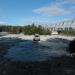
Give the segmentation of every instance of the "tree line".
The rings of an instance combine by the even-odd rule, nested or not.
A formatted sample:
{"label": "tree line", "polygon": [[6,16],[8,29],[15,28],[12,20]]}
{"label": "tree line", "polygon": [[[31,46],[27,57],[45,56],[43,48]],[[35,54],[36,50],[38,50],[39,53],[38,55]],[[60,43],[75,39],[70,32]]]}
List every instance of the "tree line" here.
{"label": "tree line", "polygon": [[12,34],[16,34],[23,33],[26,35],[32,35],[37,33],[41,35],[50,35],[51,33],[51,32],[48,28],[44,28],[44,27],[40,25],[37,26],[34,24],[30,25],[20,26],[13,26],[9,25],[11,26],[7,25],[0,25],[0,32],[8,32]]}

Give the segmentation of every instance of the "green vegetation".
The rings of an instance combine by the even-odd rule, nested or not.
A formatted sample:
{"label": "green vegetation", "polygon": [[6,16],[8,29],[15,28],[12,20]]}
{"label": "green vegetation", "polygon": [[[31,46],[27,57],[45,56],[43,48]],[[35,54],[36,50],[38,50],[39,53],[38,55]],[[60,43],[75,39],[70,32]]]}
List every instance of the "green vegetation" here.
{"label": "green vegetation", "polygon": [[[51,33],[50,28],[45,28],[41,25],[35,26],[37,25],[33,24],[32,25],[18,26],[4,25],[0,25],[0,32],[8,32],[12,34],[16,34],[23,33],[26,35],[33,35],[37,33],[41,35],[50,35]],[[60,28],[57,30],[58,34],[69,35],[75,35],[75,29],[70,27],[71,28],[65,28],[64,30],[61,28]]]}
{"label": "green vegetation", "polygon": [[58,30],[58,34],[70,35],[75,35],[75,29],[71,28],[67,29],[66,27],[64,30]]}
{"label": "green vegetation", "polygon": [[33,24],[32,25],[20,26],[13,26],[9,25],[11,26],[5,25],[0,25],[0,32],[8,32],[14,34],[24,33],[26,35],[32,35],[36,33],[40,34],[41,35],[50,35],[51,33],[51,31],[47,28],[45,28],[40,25],[37,26]]}
{"label": "green vegetation", "polygon": [[63,29],[63,34],[70,35],[75,35],[75,30],[74,29],[72,30],[68,30],[70,31],[64,30]]}

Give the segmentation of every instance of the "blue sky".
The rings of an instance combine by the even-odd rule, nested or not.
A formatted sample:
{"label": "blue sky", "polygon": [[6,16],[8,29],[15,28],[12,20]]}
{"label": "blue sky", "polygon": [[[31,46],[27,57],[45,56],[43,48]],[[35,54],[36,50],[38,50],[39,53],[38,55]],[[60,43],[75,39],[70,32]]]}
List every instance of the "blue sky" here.
{"label": "blue sky", "polygon": [[0,0],[0,24],[6,24],[19,25],[23,25],[32,24],[33,22],[37,24],[40,23],[38,24],[49,23],[54,23],[59,22],[65,20],[71,19],[75,19],[75,13],[74,15],[75,11],[75,0]]}

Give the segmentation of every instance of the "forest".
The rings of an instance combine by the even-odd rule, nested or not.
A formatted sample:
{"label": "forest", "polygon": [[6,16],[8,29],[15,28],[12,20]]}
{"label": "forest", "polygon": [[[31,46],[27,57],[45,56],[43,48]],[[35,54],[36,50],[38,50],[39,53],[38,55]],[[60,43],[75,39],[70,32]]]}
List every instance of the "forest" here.
{"label": "forest", "polygon": [[[32,24],[30,25],[18,26],[14,25],[16,26],[12,25],[0,25],[0,32],[7,32],[11,34],[18,34],[22,33],[26,35],[33,35],[37,33],[37,34],[44,35],[51,35],[52,31],[53,30],[49,30],[51,29],[47,27],[43,27],[42,25],[38,25]],[[68,28],[70,29],[64,28],[64,31],[63,29],[59,30],[60,29],[57,30],[58,34],[69,35],[75,35],[75,28]]]}
{"label": "forest", "polygon": [[50,35],[51,33],[51,32],[48,28],[44,28],[44,27],[40,25],[37,26],[34,24],[30,25],[20,26],[18,26],[4,25],[0,25],[0,32],[7,32],[13,34],[17,34],[22,33],[26,35],[32,35],[37,33],[41,35]]}

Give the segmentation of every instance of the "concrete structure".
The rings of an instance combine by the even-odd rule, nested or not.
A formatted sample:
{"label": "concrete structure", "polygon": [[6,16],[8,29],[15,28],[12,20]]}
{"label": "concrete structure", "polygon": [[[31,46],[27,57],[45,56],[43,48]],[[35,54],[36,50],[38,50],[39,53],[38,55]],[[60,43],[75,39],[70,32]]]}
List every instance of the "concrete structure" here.
{"label": "concrete structure", "polygon": [[52,31],[52,33],[50,34],[54,35],[58,35],[58,32],[56,31]]}
{"label": "concrete structure", "polygon": [[[48,25],[48,27],[50,30],[51,31],[55,33],[56,31],[61,30],[66,30],[75,29],[75,19],[71,20],[65,21],[58,23]],[[47,27],[47,26],[46,25],[46,27]]]}

